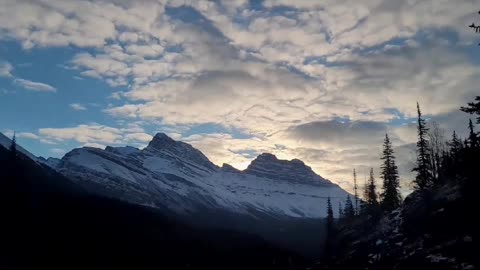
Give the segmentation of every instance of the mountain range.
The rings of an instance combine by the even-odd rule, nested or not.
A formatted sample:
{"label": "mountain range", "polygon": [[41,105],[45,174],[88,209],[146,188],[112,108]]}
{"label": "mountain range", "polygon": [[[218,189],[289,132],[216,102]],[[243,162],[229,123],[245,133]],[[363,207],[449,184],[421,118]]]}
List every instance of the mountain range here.
{"label": "mountain range", "polygon": [[[316,256],[321,249],[324,232],[321,219],[326,216],[327,197],[331,198],[335,214],[340,201],[344,201],[349,194],[337,185],[318,175],[308,166],[298,159],[282,160],[271,154],[266,153],[260,154],[243,172],[225,163],[221,168],[214,164],[201,152],[189,144],[175,140],[162,133],[157,133],[144,149],[138,149],[130,146],[120,147],[108,146],[104,149],[85,147],[74,149],[66,154],[61,159],[36,157],[20,146],[16,149],[41,166],[54,170],[84,190],[97,196],[111,198],[155,210],[167,215],[174,219],[197,226],[212,227],[256,234],[269,241],[310,256]],[[0,133],[0,144],[8,149],[11,143],[10,139]]]}
{"label": "mountain range", "polygon": [[335,184],[314,173],[311,168],[298,159],[282,160],[271,154],[264,153],[260,155],[243,171],[238,170],[227,164],[219,167],[214,164],[201,152],[189,144],[174,140],[163,133],[157,133],[144,150],[131,147],[112,147],[108,146],[104,149],[85,147],[72,150],[61,159],[40,159],[46,164],[67,177],[88,187],[92,190],[102,195],[119,199],[132,203],[153,207],[166,208],[178,214],[189,214],[205,209],[222,209],[233,213],[254,215],[259,214],[300,218],[317,218],[326,216],[326,200],[329,195],[335,208],[349,194]]}

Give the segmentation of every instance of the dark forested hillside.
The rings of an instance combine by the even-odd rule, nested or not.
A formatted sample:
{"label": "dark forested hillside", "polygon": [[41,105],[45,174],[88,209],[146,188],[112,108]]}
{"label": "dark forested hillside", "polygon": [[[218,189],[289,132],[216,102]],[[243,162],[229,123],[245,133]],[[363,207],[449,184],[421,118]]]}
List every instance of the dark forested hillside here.
{"label": "dark forested hillside", "polygon": [[71,182],[52,170],[36,163],[19,153],[14,154],[0,146],[1,211],[2,215],[0,269],[11,269],[39,267],[68,269],[77,268],[88,268],[173,269],[289,269],[301,267],[302,259],[288,251],[277,248],[255,236],[227,230],[216,229],[196,228],[182,224],[151,209],[141,207],[114,200],[88,195]]}
{"label": "dark forested hillside", "polygon": [[[418,125],[417,160],[415,168],[414,191],[401,202],[398,191],[398,175],[394,154],[387,134],[384,145],[381,176],[383,180],[382,191],[378,199],[373,169],[365,189],[365,194],[357,213],[349,214],[344,210],[340,219],[330,226],[329,230],[327,251],[322,261],[312,268],[315,269],[475,269],[479,266],[478,247],[478,233],[480,226],[478,219],[478,193],[480,185],[480,151],[479,136],[472,121],[468,119],[468,137],[462,141],[454,131],[451,140],[442,142],[441,131],[436,124],[428,126],[417,103],[418,115]],[[480,116],[479,103],[469,103],[463,111]]]}

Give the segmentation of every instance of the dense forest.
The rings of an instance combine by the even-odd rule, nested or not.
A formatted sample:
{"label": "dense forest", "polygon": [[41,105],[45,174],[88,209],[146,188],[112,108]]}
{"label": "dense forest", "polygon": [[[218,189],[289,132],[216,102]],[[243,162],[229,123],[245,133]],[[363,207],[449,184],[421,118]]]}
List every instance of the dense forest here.
{"label": "dense forest", "polygon": [[[427,123],[417,102],[417,122],[416,165],[412,170],[415,174],[413,181],[414,191],[402,201],[400,193],[399,173],[391,140],[387,133],[384,139],[380,170],[381,190],[376,181],[373,168],[363,190],[363,196],[360,197],[355,168],[353,172],[354,186],[354,198],[347,197],[343,206],[339,208],[339,219],[335,220],[330,201],[327,208],[327,227],[328,233],[327,248],[322,260],[314,269],[474,269],[478,264],[477,247],[472,240],[477,238],[479,225],[476,209],[478,204],[477,195],[479,186],[480,144],[479,136],[471,119],[467,120],[468,137],[462,140],[454,130],[449,140],[445,140],[443,132],[435,122]],[[480,125],[480,95],[476,100],[461,108],[462,111],[476,116],[476,123]]]}

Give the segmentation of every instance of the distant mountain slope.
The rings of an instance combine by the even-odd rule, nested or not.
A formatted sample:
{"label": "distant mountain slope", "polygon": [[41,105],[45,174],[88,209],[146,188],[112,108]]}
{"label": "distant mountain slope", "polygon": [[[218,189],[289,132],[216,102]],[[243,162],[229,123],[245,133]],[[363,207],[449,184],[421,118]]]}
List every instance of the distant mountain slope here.
{"label": "distant mountain slope", "polygon": [[204,209],[224,209],[238,214],[282,216],[302,218],[311,218],[324,217],[326,213],[326,200],[329,195],[332,199],[332,204],[337,207],[339,201],[344,201],[348,193],[336,185],[316,174],[300,160],[280,160],[270,154],[262,154],[244,171],[239,171],[226,164],[221,169],[209,161],[207,157],[189,144],[173,140],[164,134],[158,133],[146,148],[141,150],[131,147],[108,147],[104,150],[86,147],[73,150],[65,155],[56,167],[59,172],[68,177],[89,185],[98,193],[137,204],[158,207],[165,207],[177,213],[188,214]]}
{"label": "distant mountain slope", "polygon": [[134,205],[113,199],[104,198],[87,194],[81,188],[47,166],[37,162],[20,153],[16,159],[12,159],[9,151],[0,145],[0,211],[2,215],[0,242],[0,269],[30,269],[34,264],[36,268],[59,269],[233,269],[298,269],[302,264],[302,258],[286,250],[278,248],[254,235],[231,230],[201,228],[190,226],[162,214],[155,209]]}
{"label": "distant mountain slope", "polygon": [[[0,132],[0,146],[3,146],[4,148],[9,149],[12,143],[12,140]],[[17,145],[17,151],[18,151],[30,158],[30,159],[35,160],[37,159],[37,157],[19,145]]]}

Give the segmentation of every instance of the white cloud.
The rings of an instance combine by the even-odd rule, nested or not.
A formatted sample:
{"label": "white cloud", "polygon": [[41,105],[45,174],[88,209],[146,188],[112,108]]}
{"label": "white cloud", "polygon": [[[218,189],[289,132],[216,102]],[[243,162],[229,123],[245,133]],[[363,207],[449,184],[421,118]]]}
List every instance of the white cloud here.
{"label": "white cloud", "polygon": [[40,138],[36,135],[36,134],[28,132],[21,132],[16,134],[16,136],[19,138],[34,139],[35,139],[35,140]]}
{"label": "white cloud", "polygon": [[164,49],[161,45],[156,44],[144,45],[137,45],[133,44],[126,47],[126,51],[131,54],[138,55],[144,57],[155,57],[160,55],[163,53]]}
{"label": "white cloud", "polygon": [[83,147],[90,147],[102,149],[105,149],[106,147],[105,145],[97,143],[87,143],[82,146]]}
{"label": "white cloud", "polygon": [[13,66],[8,62],[2,61],[0,61],[0,77],[12,77],[11,71],[13,70]]}
{"label": "white cloud", "polygon": [[18,78],[14,80],[15,83],[25,89],[40,92],[56,92],[57,90],[56,88],[50,85],[44,83],[31,81],[29,80]]}
{"label": "white cloud", "polygon": [[125,135],[125,139],[129,141],[133,140],[134,141],[147,143],[151,141],[153,137],[152,136],[152,135],[144,133],[130,133]]}
{"label": "white cloud", "polygon": [[88,109],[85,106],[78,103],[73,103],[68,105],[74,110],[79,111],[84,111]]}
{"label": "white cloud", "polygon": [[[408,167],[409,144],[416,139],[412,126],[392,126],[387,122],[415,116],[415,101],[420,101],[426,115],[444,120],[451,129],[460,118],[452,113],[477,93],[480,84],[478,64],[463,52],[465,44],[476,37],[464,28],[476,14],[472,1],[345,0],[341,1],[280,0],[263,2],[264,9],[252,9],[246,0],[224,1],[79,1],[61,2],[53,0],[31,1],[2,0],[0,4],[0,39],[16,39],[26,48],[75,45],[81,49],[68,64],[82,76],[103,80],[111,87],[122,87],[111,95],[112,99],[122,100],[123,104],[106,107],[103,111],[119,120],[138,120],[180,127],[209,123],[237,129],[252,136],[247,139],[238,140],[227,134],[205,134],[184,138],[206,152],[217,163],[230,162],[242,168],[253,158],[247,152],[273,152],[285,159],[302,158],[322,175],[340,181],[348,181],[352,166],[366,171],[370,166],[378,166],[378,150],[385,131],[390,133],[398,148],[399,162]],[[139,127],[115,128],[93,124],[61,129],[40,129],[40,139],[55,142],[73,140],[83,143],[146,143],[150,135]],[[165,9],[166,5],[175,8],[190,7],[206,20],[171,16]],[[17,79],[15,83],[49,91],[48,85]],[[445,42],[445,30],[457,38]],[[0,67],[0,74],[10,74],[11,68]],[[344,126],[332,119],[350,119]],[[182,132],[177,130],[170,132],[179,139]]]}
{"label": "white cloud", "polygon": [[124,145],[129,144],[140,145],[150,141],[152,137],[151,135],[147,134],[138,122],[123,124],[124,128],[119,128],[96,124],[84,124],[73,127],[63,128],[40,128],[38,131],[38,135],[30,134],[41,139],[41,142],[51,144],[61,143],[67,141],[73,141],[85,146],[90,146],[97,147],[101,145],[103,149],[106,145]]}
{"label": "white cloud", "polygon": [[53,148],[49,150],[53,153],[59,155],[66,153],[66,150],[61,148]]}
{"label": "white cloud", "polygon": [[77,127],[67,128],[43,128],[39,129],[39,135],[47,139],[60,142],[67,140],[74,140],[81,143],[100,142],[113,144],[121,142],[122,136],[120,129],[99,125],[94,124],[92,125],[78,125]]}

